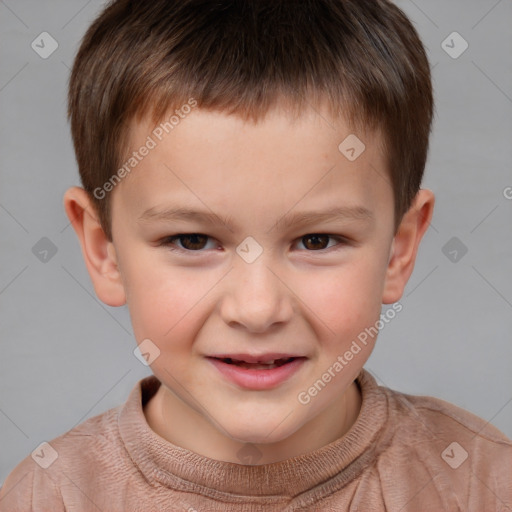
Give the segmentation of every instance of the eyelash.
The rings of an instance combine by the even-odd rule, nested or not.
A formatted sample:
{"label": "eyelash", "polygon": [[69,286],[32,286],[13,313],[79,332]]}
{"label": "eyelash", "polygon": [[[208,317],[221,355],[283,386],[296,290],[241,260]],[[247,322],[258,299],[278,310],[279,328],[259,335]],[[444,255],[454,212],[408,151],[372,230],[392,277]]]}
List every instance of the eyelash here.
{"label": "eyelash", "polygon": [[[208,241],[213,239],[211,237],[202,233],[181,233],[179,234],[167,236],[162,239],[158,245],[167,247],[168,250],[175,252],[188,254],[201,253],[206,251],[203,249],[196,250],[184,249],[176,246],[173,242],[180,239],[182,237],[197,235],[206,237]],[[331,250],[339,250],[341,246],[349,245],[349,240],[344,237],[323,233],[310,233],[298,238],[299,241],[307,237],[316,236],[325,236],[338,241],[337,245],[323,249],[315,250],[309,250],[305,249],[306,252],[315,253],[322,253],[331,252]]]}

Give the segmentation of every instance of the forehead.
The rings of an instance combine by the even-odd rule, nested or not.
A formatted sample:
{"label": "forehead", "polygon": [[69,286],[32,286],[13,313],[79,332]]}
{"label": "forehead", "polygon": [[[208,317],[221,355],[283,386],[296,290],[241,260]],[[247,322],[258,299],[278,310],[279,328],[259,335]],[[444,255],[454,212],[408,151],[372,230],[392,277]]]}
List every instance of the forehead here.
{"label": "forehead", "polygon": [[353,206],[371,211],[384,198],[392,202],[392,194],[379,134],[374,132],[355,133],[342,118],[333,119],[326,111],[311,108],[295,118],[283,110],[274,109],[258,122],[246,121],[237,116],[197,108],[170,121],[172,113],[160,124],[154,125],[147,119],[132,125],[130,136],[130,155],[147,145],[151,147],[122,182],[115,189],[113,202],[129,208],[134,217],[138,218],[150,209],[154,212],[172,205],[192,209],[197,206],[215,212],[227,211],[228,215],[250,209],[254,220],[255,215],[263,215],[278,207],[282,213],[300,207],[311,209],[320,205],[348,207]]}

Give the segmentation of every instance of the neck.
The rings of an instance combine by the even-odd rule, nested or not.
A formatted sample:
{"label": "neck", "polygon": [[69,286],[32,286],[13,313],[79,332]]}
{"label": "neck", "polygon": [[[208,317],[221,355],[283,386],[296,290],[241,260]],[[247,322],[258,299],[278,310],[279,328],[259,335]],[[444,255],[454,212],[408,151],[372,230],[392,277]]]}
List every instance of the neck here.
{"label": "neck", "polygon": [[[247,443],[232,438],[208,421],[203,412],[193,410],[162,384],[157,392],[145,406],[144,413],[150,428],[160,436],[173,444],[212,459],[239,464],[241,460],[239,451],[247,448]],[[301,455],[318,449],[337,440],[345,435],[356,421],[361,407],[361,394],[358,384],[354,381],[335,403],[323,410],[291,435],[277,442],[262,444],[252,444],[251,450],[258,455],[255,460],[255,464],[269,464]]]}

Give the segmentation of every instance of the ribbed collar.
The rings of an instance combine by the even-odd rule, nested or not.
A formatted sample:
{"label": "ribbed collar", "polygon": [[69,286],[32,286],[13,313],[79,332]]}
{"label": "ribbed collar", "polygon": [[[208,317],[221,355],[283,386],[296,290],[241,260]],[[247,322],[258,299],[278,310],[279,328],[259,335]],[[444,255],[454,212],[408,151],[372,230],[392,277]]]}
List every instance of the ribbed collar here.
{"label": "ribbed collar", "polygon": [[296,496],[321,485],[332,492],[332,478],[336,480],[335,487],[339,488],[358,476],[374,457],[376,442],[387,420],[387,402],[386,395],[369,372],[362,369],[357,379],[362,395],[361,409],[358,418],[350,430],[341,438],[315,451],[274,463],[259,465],[245,465],[215,460],[174,445],[156,434],[148,425],[142,407],[158,390],[161,382],[154,376],[149,376],[139,381],[131,392],[126,402],[119,410],[118,422],[120,435],[131,458],[151,485],[159,484],[177,490],[192,492],[223,499],[232,494],[239,500],[241,496],[258,497]]}

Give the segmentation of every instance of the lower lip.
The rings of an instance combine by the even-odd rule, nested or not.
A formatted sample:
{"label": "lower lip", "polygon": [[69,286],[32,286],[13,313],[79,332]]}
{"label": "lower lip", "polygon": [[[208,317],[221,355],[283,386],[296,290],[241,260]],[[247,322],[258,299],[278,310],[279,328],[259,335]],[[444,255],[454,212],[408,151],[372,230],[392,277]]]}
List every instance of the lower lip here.
{"label": "lower lip", "polygon": [[264,390],[274,388],[289,378],[300,369],[306,360],[303,356],[281,366],[266,370],[264,369],[254,370],[245,368],[232,364],[226,363],[219,359],[212,358],[208,358],[215,367],[227,378],[241,387],[256,390]]}

